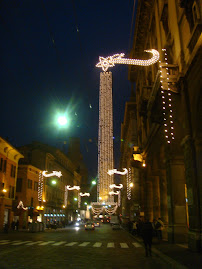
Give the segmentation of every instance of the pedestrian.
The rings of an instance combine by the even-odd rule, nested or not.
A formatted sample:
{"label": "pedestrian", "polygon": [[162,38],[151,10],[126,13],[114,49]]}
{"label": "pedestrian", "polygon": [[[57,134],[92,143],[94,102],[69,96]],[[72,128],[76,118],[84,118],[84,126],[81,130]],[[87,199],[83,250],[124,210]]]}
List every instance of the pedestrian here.
{"label": "pedestrian", "polygon": [[164,228],[164,224],[162,220],[160,219],[162,218],[158,218],[157,222],[156,223],[155,227],[157,234],[157,236],[158,240],[162,240],[162,231]]}
{"label": "pedestrian", "polygon": [[18,232],[19,226],[19,220],[17,220],[15,224],[16,229]]}
{"label": "pedestrian", "polygon": [[12,221],[11,226],[12,230],[15,230],[15,221]]}
{"label": "pedestrian", "polygon": [[6,222],[4,225],[4,233],[8,234],[9,226],[8,222],[7,224]]}
{"label": "pedestrian", "polygon": [[137,221],[134,221],[133,224],[132,234],[136,236],[137,234]]}
{"label": "pedestrian", "polygon": [[157,237],[157,233],[156,228],[157,219],[154,218],[152,223],[153,231],[153,236],[156,237]]}
{"label": "pedestrian", "polygon": [[143,220],[140,218],[139,217],[137,224],[137,235],[140,236],[141,236],[141,228],[142,230]]}
{"label": "pedestrian", "polygon": [[152,224],[147,218],[143,224],[142,223],[141,232],[141,236],[142,236],[145,248],[145,254],[147,258],[149,255],[152,256],[151,250],[152,244],[153,229]]}
{"label": "pedestrian", "polygon": [[129,219],[128,225],[128,229],[131,234],[132,232],[133,226],[133,222]]}

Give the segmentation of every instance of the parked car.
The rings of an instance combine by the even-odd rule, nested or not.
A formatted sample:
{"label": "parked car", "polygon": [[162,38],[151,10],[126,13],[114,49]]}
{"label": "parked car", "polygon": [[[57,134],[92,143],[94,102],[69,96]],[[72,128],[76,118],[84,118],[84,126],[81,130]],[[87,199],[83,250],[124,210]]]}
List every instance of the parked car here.
{"label": "parked car", "polygon": [[95,226],[93,222],[87,222],[85,225],[85,230],[95,230]]}

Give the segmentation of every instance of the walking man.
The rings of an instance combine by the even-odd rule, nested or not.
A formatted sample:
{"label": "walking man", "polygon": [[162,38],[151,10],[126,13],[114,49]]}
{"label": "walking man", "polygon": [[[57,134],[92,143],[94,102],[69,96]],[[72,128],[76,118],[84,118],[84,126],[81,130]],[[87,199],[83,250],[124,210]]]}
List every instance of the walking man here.
{"label": "walking man", "polygon": [[151,251],[152,242],[153,230],[152,223],[147,219],[146,219],[142,226],[141,230],[141,234],[144,242],[145,250],[146,257],[148,257],[148,255],[152,256]]}

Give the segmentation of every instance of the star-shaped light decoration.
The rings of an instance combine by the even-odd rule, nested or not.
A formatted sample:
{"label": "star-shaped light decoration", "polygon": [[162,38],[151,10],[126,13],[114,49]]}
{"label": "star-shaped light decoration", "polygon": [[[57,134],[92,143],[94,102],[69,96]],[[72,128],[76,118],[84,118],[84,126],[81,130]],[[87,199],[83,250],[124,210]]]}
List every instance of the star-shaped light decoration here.
{"label": "star-shaped light decoration", "polygon": [[159,53],[157,50],[153,49],[149,50],[145,50],[145,52],[150,53],[152,54],[152,58],[148,59],[149,60],[134,59],[122,58],[126,55],[124,53],[116,54],[112,56],[109,56],[105,58],[100,56],[99,58],[99,62],[96,65],[96,67],[101,67],[104,72],[106,72],[110,66],[111,67],[115,66],[115,64],[123,64],[132,65],[147,66],[151,65],[155,63],[159,60]]}

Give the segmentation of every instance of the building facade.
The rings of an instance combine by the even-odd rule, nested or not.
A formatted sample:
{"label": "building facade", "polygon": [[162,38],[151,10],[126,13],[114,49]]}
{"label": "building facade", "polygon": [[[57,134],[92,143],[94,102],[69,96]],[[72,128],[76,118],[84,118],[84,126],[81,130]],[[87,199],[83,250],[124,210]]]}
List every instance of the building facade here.
{"label": "building facade", "polygon": [[[181,1],[169,0],[138,0],[137,5],[137,10],[131,58],[143,59],[148,56],[144,53],[145,49],[154,48],[160,52],[160,62],[150,67],[141,67],[133,66],[129,67],[129,79],[132,84],[136,83],[135,98],[135,104],[136,137],[132,154],[130,149],[126,155],[126,149],[122,150],[122,163],[130,161],[130,166],[139,171],[132,176],[137,182],[134,187],[138,186],[139,192],[136,202],[140,207],[140,211],[144,212],[144,216],[152,220],[161,216],[165,224],[164,236],[171,242],[187,242],[190,249],[197,251],[201,249],[202,198],[202,170],[200,165],[202,161],[202,112],[202,96],[201,85],[202,55],[201,51],[202,41],[201,27],[202,23],[202,4],[200,0]],[[121,133],[128,133],[126,138],[123,134],[122,138],[131,141],[130,133],[134,126],[125,125]],[[130,120],[129,115],[125,114],[125,122]]]}
{"label": "building facade", "polygon": [[[17,191],[18,204],[21,200],[25,201],[24,206],[32,210],[25,212],[27,224],[31,218],[31,222],[38,220],[44,222],[47,227],[51,226],[53,224],[63,225],[68,222],[72,221],[76,218],[78,206],[78,191],[76,190],[67,192],[66,187],[67,185],[72,186],[80,186],[81,182],[81,176],[76,170],[76,166],[71,161],[63,152],[56,148],[35,141],[34,143],[20,147],[19,150],[24,153],[25,158],[20,165],[18,181],[18,190],[22,180],[25,188],[18,192]],[[61,172],[62,176],[52,175],[50,174],[54,171]],[[42,171],[46,171],[46,174],[51,176],[43,176]]]}
{"label": "building facade", "polygon": [[20,158],[23,158],[23,155],[16,149],[4,139],[0,136],[0,231],[1,229],[2,231],[6,224],[9,228],[14,218],[13,203],[15,198],[16,188],[16,184],[18,168],[18,163]]}

